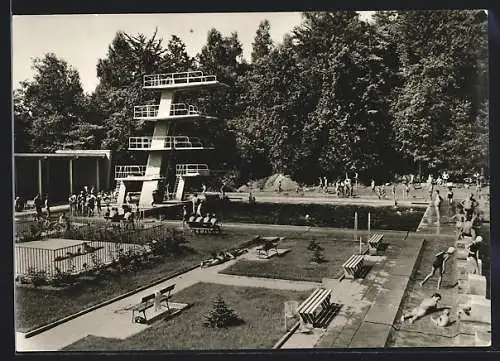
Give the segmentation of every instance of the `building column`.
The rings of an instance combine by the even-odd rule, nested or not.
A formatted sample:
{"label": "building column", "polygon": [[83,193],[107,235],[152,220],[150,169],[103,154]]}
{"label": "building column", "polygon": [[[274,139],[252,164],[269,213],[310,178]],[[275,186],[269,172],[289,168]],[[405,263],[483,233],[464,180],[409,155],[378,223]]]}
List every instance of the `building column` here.
{"label": "building column", "polygon": [[100,191],[100,165],[99,158],[97,158],[96,161],[96,190],[97,192]]}
{"label": "building column", "polygon": [[42,160],[40,157],[38,160],[38,192],[41,197],[42,194]]}
{"label": "building column", "polygon": [[74,191],[73,186],[73,160],[71,157],[69,160],[69,180],[70,190],[70,194],[73,194]]}

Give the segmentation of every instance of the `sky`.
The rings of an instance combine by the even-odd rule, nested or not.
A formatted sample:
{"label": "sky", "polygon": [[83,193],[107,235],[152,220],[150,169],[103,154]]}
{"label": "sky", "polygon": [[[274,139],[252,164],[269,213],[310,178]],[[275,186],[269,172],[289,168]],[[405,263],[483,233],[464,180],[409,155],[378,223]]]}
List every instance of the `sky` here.
{"label": "sky", "polygon": [[[284,35],[301,23],[301,15],[297,12],[282,12],[280,13],[225,13],[203,14],[152,14],[46,15],[24,15],[12,17],[12,79],[14,88],[18,87],[20,81],[32,79],[33,73],[32,67],[34,58],[43,57],[45,53],[54,52],[56,56],[65,60],[79,72],[83,89],[88,93],[92,92],[97,84],[96,67],[98,59],[106,57],[107,50],[117,32],[122,31],[131,35],[142,33],[149,37],[153,35],[156,27],[158,28],[157,36],[163,39],[165,46],[173,34],[179,36],[186,45],[186,50],[190,56],[195,56],[206,42],[207,32],[214,27],[224,35],[236,31],[243,46],[243,58],[250,60],[251,46],[259,23],[265,19],[270,20],[272,40],[280,43]],[[361,12],[361,19],[369,18],[371,12]]]}

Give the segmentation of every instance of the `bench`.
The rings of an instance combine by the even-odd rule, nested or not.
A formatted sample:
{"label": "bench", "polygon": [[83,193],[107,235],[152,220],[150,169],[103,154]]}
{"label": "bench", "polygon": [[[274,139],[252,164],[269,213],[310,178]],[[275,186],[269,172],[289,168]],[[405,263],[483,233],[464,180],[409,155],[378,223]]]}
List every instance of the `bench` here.
{"label": "bench", "polygon": [[[155,292],[144,297],[142,297],[140,303],[139,303],[131,308],[132,314],[132,323],[137,322],[135,319],[135,314],[136,312],[140,313],[143,312],[144,320],[147,321],[147,319],[145,311],[155,305],[155,297],[156,299]],[[162,302],[166,302],[167,310],[170,310],[169,306],[168,301],[171,296],[171,291],[175,288],[175,284],[159,290],[160,296],[158,304],[161,304]]]}
{"label": "bench", "polygon": [[[310,324],[314,327],[321,326],[329,312],[331,304],[330,302],[332,289],[328,289],[318,288],[297,308],[297,312],[304,323]],[[321,312],[317,312],[319,308]]]}
{"label": "bench", "polygon": [[346,278],[354,279],[362,268],[364,263],[364,256],[362,255],[352,255],[343,265],[345,279]]}
{"label": "bench", "polygon": [[261,237],[261,240],[265,243],[263,243],[262,247],[257,248],[257,253],[258,257],[263,255],[267,257],[269,255],[269,251],[273,249],[275,250],[278,255],[278,248],[277,250],[278,243],[280,239],[279,237]]}
{"label": "bench", "polygon": [[212,219],[208,222],[202,222],[190,221],[186,222],[191,232],[196,234],[219,233],[221,232],[221,223],[217,220],[213,221]]}
{"label": "bench", "polygon": [[377,252],[380,248],[382,246],[382,242],[384,235],[382,234],[374,234],[369,238],[368,242],[370,255],[371,254],[377,254]]}

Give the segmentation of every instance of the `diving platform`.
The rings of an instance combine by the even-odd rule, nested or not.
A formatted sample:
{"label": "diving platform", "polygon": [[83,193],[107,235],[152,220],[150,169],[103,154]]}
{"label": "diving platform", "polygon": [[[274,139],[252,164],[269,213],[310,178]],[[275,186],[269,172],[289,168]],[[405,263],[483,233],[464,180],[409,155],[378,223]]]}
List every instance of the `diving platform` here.
{"label": "diving platform", "polygon": [[159,180],[165,177],[158,175],[150,174],[146,174],[146,165],[116,165],[115,168],[115,180],[130,181],[136,181]]}
{"label": "diving platform", "polygon": [[215,148],[203,145],[199,138],[183,136],[166,136],[160,137],[151,136],[147,137],[130,137],[128,150],[142,150],[146,151],[159,150],[206,150],[213,149]]}
{"label": "diving platform", "polygon": [[218,119],[215,117],[206,115],[201,112],[200,111],[197,106],[183,103],[175,103],[170,105],[169,109],[162,111],[160,109],[160,105],[144,105],[134,106],[134,119],[139,120],[153,121],[162,120],[167,120],[200,119]]}
{"label": "diving platform", "polygon": [[179,177],[184,177],[205,176],[209,176],[210,172],[207,164],[176,164],[176,176]]}
{"label": "diving platform", "polygon": [[202,71],[192,71],[188,72],[183,72],[159,74],[144,75],[143,80],[143,89],[170,90],[174,90],[179,91],[185,89],[202,88],[219,87],[223,86],[227,87],[227,85],[218,81],[216,75],[204,75]]}

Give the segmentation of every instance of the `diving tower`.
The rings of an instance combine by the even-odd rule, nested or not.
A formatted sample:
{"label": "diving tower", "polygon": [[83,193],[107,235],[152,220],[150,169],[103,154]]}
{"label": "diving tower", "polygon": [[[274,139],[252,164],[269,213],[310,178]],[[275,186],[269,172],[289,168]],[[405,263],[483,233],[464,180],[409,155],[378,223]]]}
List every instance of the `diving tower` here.
{"label": "diving tower", "polygon": [[[205,75],[200,71],[147,75],[143,76],[143,89],[161,92],[160,104],[156,105],[139,105],[134,107],[134,119],[154,122],[153,136],[130,137],[128,147],[129,151],[139,151],[148,153],[147,165],[116,165],[115,170],[115,180],[117,181],[118,191],[117,203],[122,205],[130,188],[137,188],[137,183],[140,183],[140,189],[139,207],[145,209],[152,207],[154,202],[153,195],[154,190],[160,191],[162,182],[173,175],[166,174],[168,157],[173,157],[173,152],[187,152],[195,150],[199,151],[214,149],[211,145],[205,144],[198,138],[185,135],[175,135],[175,124],[181,121],[186,122],[204,119],[214,119],[216,118],[201,113],[195,105],[174,102],[177,93],[186,91],[224,87],[228,86],[218,81],[215,75]],[[168,192],[174,195],[171,202],[182,202],[186,180],[190,177],[208,176],[210,172],[208,165],[200,163],[181,163],[175,165],[175,187]]]}

